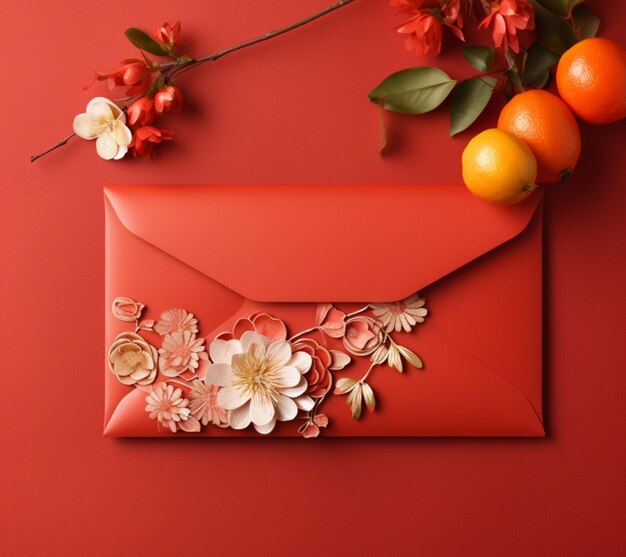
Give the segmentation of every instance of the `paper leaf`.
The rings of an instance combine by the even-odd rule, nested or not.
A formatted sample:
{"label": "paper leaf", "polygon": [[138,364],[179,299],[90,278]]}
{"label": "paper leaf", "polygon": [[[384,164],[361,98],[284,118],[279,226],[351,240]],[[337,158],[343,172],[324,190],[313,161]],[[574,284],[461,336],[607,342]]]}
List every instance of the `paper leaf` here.
{"label": "paper leaf", "polygon": [[357,382],[356,380],[349,378],[344,377],[336,380],[335,394],[345,394],[353,389]]}
{"label": "paper leaf", "polygon": [[486,107],[493,93],[495,87],[497,83],[497,79],[492,77],[478,77],[462,81],[455,89],[451,98],[451,106],[450,119],[451,125],[449,135],[452,136],[466,129],[476,120]]}
{"label": "paper leaf", "polygon": [[578,5],[573,9],[572,14],[576,34],[580,40],[595,37],[597,34],[601,23],[599,18],[585,5]]}
{"label": "paper leaf", "polygon": [[561,15],[559,16],[569,17],[573,8],[579,4],[580,4],[585,0],[536,0],[539,4],[554,14]]}
{"label": "paper leaf", "polygon": [[438,107],[446,98],[455,86],[456,81],[452,79],[444,72],[436,68],[424,66],[402,70],[391,75],[381,82],[368,96],[369,100],[388,110],[404,113],[415,114],[420,114],[428,112]]}
{"label": "paper leaf", "polygon": [[523,71],[522,79],[523,85],[537,88],[541,88],[545,86],[550,76],[550,68],[558,61],[559,56],[543,47],[538,43],[534,43],[528,50],[527,57]]}
{"label": "paper leaf", "polygon": [[397,346],[400,353],[405,359],[409,364],[418,369],[423,369],[423,363],[421,359],[413,352],[409,349],[402,346]]}
{"label": "paper leaf", "polygon": [[462,48],[462,52],[465,58],[469,63],[473,67],[479,71],[486,72],[490,70],[493,64],[494,56],[494,50],[491,48],[483,46],[467,46]]}
{"label": "paper leaf", "polygon": [[549,50],[558,55],[562,54],[577,42],[576,37],[572,28],[566,20],[545,10],[537,10],[535,15],[536,27],[536,32],[539,42]]}
{"label": "paper leaf", "polygon": [[350,406],[351,410],[352,417],[357,420],[360,418],[362,411],[362,386],[359,382],[355,387],[350,393],[346,401],[346,403]]}
{"label": "paper leaf", "polygon": [[373,411],[375,410],[375,405],[376,405],[374,393],[370,386],[367,383],[363,383],[362,387],[363,395],[368,410]]}
{"label": "paper leaf", "polygon": [[200,422],[196,418],[188,417],[187,420],[181,420],[178,424],[179,428],[183,431],[191,433],[196,432],[200,432],[201,430]]}
{"label": "paper leaf", "polygon": [[130,28],[125,31],[126,36],[132,44],[141,50],[145,51],[157,56],[166,56],[169,54],[160,44],[155,41],[144,32],[136,28]]}
{"label": "paper leaf", "polygon": [[388,356],[388,351],[387,347],[383,344],[375,351],[371,357],[371,361],[373,365],[379,365],[385,362]]}
{"label": "paper leaf", "polygon": [[403,371],[403,365],[399,350],[397,346],[393,343],[389,346],[387,362],[389,367],[396,368],[401,374]]}
{"label": "paper leaf", "polygon": [[329,369],[333,371],[337,371],[343,369],[352,361],[349,355],[341,351],[330,349],[329,352],[331,356],[332,360]]}

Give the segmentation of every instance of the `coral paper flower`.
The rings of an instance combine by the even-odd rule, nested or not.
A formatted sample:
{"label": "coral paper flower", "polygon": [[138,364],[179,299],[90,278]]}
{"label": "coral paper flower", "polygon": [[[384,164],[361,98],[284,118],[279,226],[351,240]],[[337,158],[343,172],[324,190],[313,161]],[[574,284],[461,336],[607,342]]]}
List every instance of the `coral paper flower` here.
{"label": "coral paper flower", "polygon": [[219,387],[206,382],[206,378],[194,381],[189,396],[189,407],[191,414],[205,426],[210,423],[222,427],[228,427],[229,417],[228,412],[217,403],[217,395],[219,391]]}
{"label": "coral paper flower", "polygon": [[534,10],[532,5],[526,0],[503,0],[500,2],[491,1],[491,13],[480,23],[479,28],[491,29],[492,37],[495,46],[501,48],[506,52],[509,48],[517,54],[520,50],[519,41],[517,35],[517,30],[530,30],[534,29]]}
{"label": "coral paper flower", "polygon": [[195,371],[198,367],[201,356],[204,355],[204,338],[197,339],[195,335],[185,330],[178,330],[165,336],[162,346],[159,350],[159,369],[164,376],[171,377],[176,377],[188,370]]}
{"label": "coral paper flower", "polygon": [[358,315],[347,320],[346,325],[346,331],[343,339],[344,347],[351,353],[357,356],[366,356],[373,353],[383,342],[385,338],[381,323],[369,317]]}
{"label": "coral paper flower", "polygon": [[292,346],[287,341],[273,341],[266,337],[255,332],[248,331],[243,334],[240,340],[214,340],[210,346],[210,357],[214,363],[207,369],[206,382],[223,387],[217,395],[217,403],[224,409],[231,410],[230,424],[233,429],[244,429],[252,423],[259,433],[267,434],[273,430],[277,421],[289,421],[295,419],[299,407],[309,410],[313,407],[303,396],[307,388],[307,382],[304,376],[311,368],[312,358],[308,353],[301,351],[292,351]]}
{"label": "coral paper flower", "polygon": [[183,101],[183,96],[181,90],[174,86],[170,85],[154,94],[154,106],[159,113],[166,112],[178,112],[182,109]]}
{"label": "coral paper flower", "polygon": [[174,47],[178,43],[181,29],[181,22],[177,20],[173,26],[166,22],[162,26],[153,26],[153,36],[155,40],[166,46]]}
{"label": "coral paper flower", "polygon": [[350,357],[346,354],[340,351],[327,349],[316,341],[309,338],[304,338],[293,342],[293,351],[302,351],[308,353],[312,359],[312,365],[310,370],[307,375],[307,380],[308,384],[307,395],[313,398],[319,398],[323,397],[328,393],[332,386],[332,377],[331,370],[339,370],[346,366],[350,361]]}
{"label": "coral paper flower", "polygon": [[232,331],[220,333],[216,338],[224,340],[240,339],[245,332],[252,331],[264,336],[272,340],[286,340],[287,336],[287,329],[285,325],[281,320],[263,312],[254,314],[248,318],[239,319],[235,324]]}
{"label": "coral paper flower", "polygon": [[147,405],[145,409],[149,414],[150,419],[157,419],[158,423],[168,428],[173,434],[179,429],[189,432],[196,432],[200,431],[200,424],[195,418],[191,416],[191,412],[188,407],[189,401],[182,397],[182,392],[180,388],[175,389],[171,386],[161,382],[146,398]]}
{"label": "coral paper flower", "polygon": [[131,332],[125,332],[117,336],[110,348],[108,354],[108,363],[110,371],[115,374],[119,381],[126,385],[139,385],[143,386],[151,384],[156,379],[158,355],[156,349],[149,344],[138,334]]}
{"label": "coral paper flower", "polygon": [[150,98],[146,96],[143,96],[127,107],[127,114],[128,122],[132,127],[136,124],[143,125],[149,124],[153,121],[155,113],[155,102]]}
{"label": "coral paper flower", "polygon": [[316,321],[319,327],[319,329],[332,338],[340,338],[344,336],[346,326],[345,321],[346,315],[329,303],[325,303],[317,305]]}
{"label": "coral paper flower", "polygon": [[398,332],[402,330],[409,332],[418,323],[422,323],[428,312],[425,306],[425,299],[421,298],[418,292],[401,301],[388,303],[374,303],[369,306],[373,311],[374,316],[378,318],[382,323],[387,333],[394,331]]}
{"label": "coral paper flower", "polygon": [[444,25],[460,40],[465,40],[461,29],[463,25],[463,20],[461,8],[461,0],[391,0],[391,5],[397,7],[400,12],[415,14],[414,16],[396,28],[398,33],[407,35],[404,47],[408,50],[415,50],[417,56],[437,56],[440,52]]}
{"label": "coral paper flower", "polygon": [[139,127],[135,133],[129,146],[134,148],[134,156],[140,155],[146,158],[150,157],[155,143],[171,140],[173,136],[173,132],[171,130],[159,129],[150,125]]}
{"label": "coral paper flower", "polygon": [[131,130],[125,125],[126,119],[122,110],[110,100],[103,97],[96,97],[87,104],[86,112],[76,116],[73,123],[73,130],[79,137],[89,140],[96,139],[96,147],[98,155],[105,160],[120,159],[125,155],[132,140]]}
{"label": "coral paper flower", "polygon": [[174,308],[163,312],[154,327],[155,332],[162,335],[179,331],[187,331],[193,334],[198,334],[198,321],[192,313],[188,313],[186,310],[179,308]]}
{"label": "coral paper flower", "polygon": [[144,308],[145,308],[144,304],[135,301],[126,297],[118,297],[113,301],[112,308],[112,312],[117,319],[128,322],[133,322],[139,319]]}

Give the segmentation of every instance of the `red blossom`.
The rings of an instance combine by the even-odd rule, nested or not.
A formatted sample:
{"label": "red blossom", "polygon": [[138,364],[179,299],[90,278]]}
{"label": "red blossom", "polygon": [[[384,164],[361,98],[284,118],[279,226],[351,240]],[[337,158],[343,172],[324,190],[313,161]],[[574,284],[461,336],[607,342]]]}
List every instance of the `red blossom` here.
{"label": "red blossom", "polygon": [[173,132],[171,130],[159,129],[150,125],[146,125],[137,129],[129,146],[134,148],[134,156],[142,156],[146,158],[150,157],[155,143],[171,140],[173,136]]}
{"label": "red blossom", "polygon": [[530,30],[534,29],[534,10],[532,5],[526,0],[502,0],[500,1],[492,1],[490,5],[492,11],[483,20],[479,25],[479,28],[491,29],[492,37],[495,46],[503,49],[504,51],[511,50],[517,54],[520,50],[519,41],[517,35],[517,30]]}
{"label": "red blossom", "polygon": [[123,61],[121,66],[113,72],[106,73],[96,72],[94,78],[84,87],[87,88],[96,80],[101,81],[107,81],[110,89],[112,89],[116,86],[125,86],[129,87],[126,93],[131,96],[145,93],[149,88],[152,78],[152,71],[147,65],[145,61],[137,59],[128,59]]}
{"label": "red blossom", "polygon": [[141,126],[149,124],[153,121],[155,113],[155,109],[153,100],[145,95],[132,103],[127,109],[128,124],[133,126],[137,124]]}
{"label": "red blossom", "polygon": [[154,104],[156,111],[160,113],[165,112],[178,112],[181,110],[183,103],[183,96],[181,90],[174,86],[170,85],[155,93]]}
{"label": "red blossom", "polygon": [[459,40],[465,40],[462,32],[463,22],[462,5],[460,0],[390,0],[391,5],[397,8],[400,13],[413,14],[413,17],[396,27],[398,32],[407,35],[405,46],[407,50],[415,50],[417,56],[436,56],[440,53],[443,30],[446,26]]}
{"label": "red blossom", "polygon": [[173,26],[166,22],[160,26],[153,26],[153,36],[155,40],[166,46],[173,47],[178,43],[180,35],[181,25],[181,21],[176,21]]}

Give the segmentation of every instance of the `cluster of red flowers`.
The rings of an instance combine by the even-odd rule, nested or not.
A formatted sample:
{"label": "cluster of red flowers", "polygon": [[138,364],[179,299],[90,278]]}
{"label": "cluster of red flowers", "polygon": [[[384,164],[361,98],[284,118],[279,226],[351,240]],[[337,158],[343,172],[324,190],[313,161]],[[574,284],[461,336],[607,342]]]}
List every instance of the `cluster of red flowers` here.
{"label": "cluster of red flowers", "polygon": [[[391,5],[397,8],[398,12],[413,15],[410,19],[396,27],[399,33],[407,35],[405,45],[408,50],[414,50],[418,56],[437,56],[440,52],[444,26],[460,40],[464,41],[463,28],[466,15],[471,14],[471,2],[467,0],[390,0]],[[483,0],[481,3],[486,15],[477,27],[489,29],[495,46],[506,51],[510,49],[517,54],[520,49],[517,30],[532,30],[534,26],[534,12],[533,7],[528,0]]]}
{"label": "cluster of red flowers", "polygon": [[[107,81],[110,88],[125,87],[130,102],[125,109],[127,122],[132,132],[132,140],[128,148],[133,148],[133,156],[151,157],[154,144],[173,139],[172,130],[161,129],[153,125],[156,114],[166,112],[178,112],[182,109],[183,101],[182,91],[168,80],[166,74],[158,71],[159,66],[148,59],[144,54],[144,59],[125,59],[119,68],[109,73],[96,73],[94,80]],[[179,41],[181,24],[177,22],[173,25],[166,23],[159,27],[155,26],[152,34],[155,41],[172,57],[176,58],[174,48]]]}

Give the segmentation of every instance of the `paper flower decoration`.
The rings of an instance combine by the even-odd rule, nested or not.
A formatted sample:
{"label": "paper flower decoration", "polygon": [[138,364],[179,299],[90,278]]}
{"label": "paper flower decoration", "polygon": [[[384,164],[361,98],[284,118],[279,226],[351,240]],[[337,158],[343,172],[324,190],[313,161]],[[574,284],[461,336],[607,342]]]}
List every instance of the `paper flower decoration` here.
{"label": "paper flower decoration", "polygon": [[108,362],[109,368],[116,376],[120,382],[126,385],[149,385],[156,379],[158,357],[157,350],[136,333],[132,332],[126,332],[118,335],[108,351]]}
{"label": "paper flower decoration", "polygon": [[377,303],[369,305],[373,311],[373,315],[381,321],[387,333],[394,331],[398,332],[402,330],[409,332],[418,323],[422,323],[428,312],[424,306],[426,301],[417,293],[401,301],[381,304]]}

